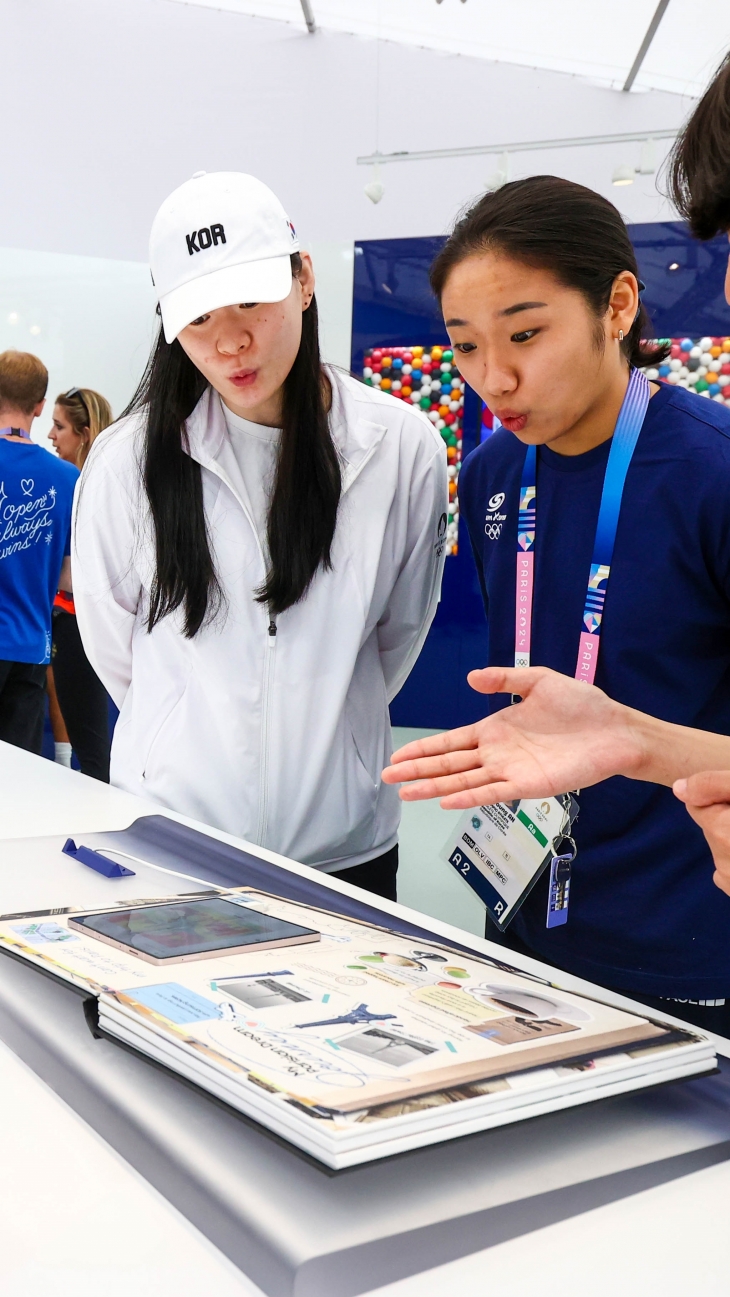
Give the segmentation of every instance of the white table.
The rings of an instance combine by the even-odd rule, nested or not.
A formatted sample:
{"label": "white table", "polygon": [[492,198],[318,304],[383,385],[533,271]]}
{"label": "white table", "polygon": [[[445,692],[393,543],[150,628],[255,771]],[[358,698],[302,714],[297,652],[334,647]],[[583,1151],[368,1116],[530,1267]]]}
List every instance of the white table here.
{"label": "white table", "polygon": [[[261,1297],[260,1291],[99,1137],[3,1046],[0,1052],[0,1145],[3,1151],[4,1210],[0,1215],[4,1293],[26,1297],[121,1295],[180,1297],[211,1291],[218,1297]],[[595,1297],[642,1294],[684,1297],[690,1287],[708,1297],[730,1294],[730,1165],[722,1164],[377,1290],[380,1297],[522,1297],[529,1292],[551,1297],[586,1286]],[[135,818],[160,808],[0,743],[0,838],[99,832],[127,827]],[[60,1165],[65,1173],[60,1181],[54,1171]]]}

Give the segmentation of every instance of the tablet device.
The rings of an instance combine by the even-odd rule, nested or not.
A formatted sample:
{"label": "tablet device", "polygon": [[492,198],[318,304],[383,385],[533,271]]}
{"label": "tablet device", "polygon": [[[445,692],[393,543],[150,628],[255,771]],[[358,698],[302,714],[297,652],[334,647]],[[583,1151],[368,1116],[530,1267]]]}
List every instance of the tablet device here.
{"label": "tablet device", "polygon": [[266,950],[321,940],[319,932],[275,917],[225,898],[214,898],[162,903],[70,917],[68,923],[70,928],[132,954],[150,963],[187,962],[222,954],[229,955],[255,950]]}

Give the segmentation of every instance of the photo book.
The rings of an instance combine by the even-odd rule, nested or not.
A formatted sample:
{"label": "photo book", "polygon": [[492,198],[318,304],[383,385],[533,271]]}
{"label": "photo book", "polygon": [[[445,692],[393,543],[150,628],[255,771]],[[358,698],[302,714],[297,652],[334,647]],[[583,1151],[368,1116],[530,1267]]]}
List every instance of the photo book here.
{"label": "photo book", "polygon": [[99,1030],[169,1068],[330,1167],[338,1169],[582,1103],[714,1070],[714,1048],[699,1032],[619,1009],[516,970],[503,960],[451,948],[439,938],[416,940],[381,927],[247,887],[179,899],[125,901],[102,909],[6,917],[0,921],[0,947],[97,997]]}

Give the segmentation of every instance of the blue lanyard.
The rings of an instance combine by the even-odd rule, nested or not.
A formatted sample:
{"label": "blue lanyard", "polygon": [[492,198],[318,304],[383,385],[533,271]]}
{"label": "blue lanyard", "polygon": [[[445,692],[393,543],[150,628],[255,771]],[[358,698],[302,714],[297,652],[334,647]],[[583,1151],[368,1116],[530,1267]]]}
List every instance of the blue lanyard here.
{"label": "blue lanyard", "polygon": [[[650,397],[649,381],[641,371],[633,368],[615,427],[605,473],[585,602],[575,678],[590,683],[594,682],[598,657],[603,610],[613,554],[625,480],[644,420]],[[528,445],[521,479],[518,530],[516,593],[515,666],[530,666],[534,551],[536,531],[537,448]]]}

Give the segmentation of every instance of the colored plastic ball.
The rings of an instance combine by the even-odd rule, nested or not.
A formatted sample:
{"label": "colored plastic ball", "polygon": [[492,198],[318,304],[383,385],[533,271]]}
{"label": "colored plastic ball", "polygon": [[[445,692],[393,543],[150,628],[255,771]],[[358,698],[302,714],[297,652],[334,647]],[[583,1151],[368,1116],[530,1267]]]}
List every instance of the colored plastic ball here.
{"label": "colored plastic ball", "polygon": [[687,361],[686,365],[689,371],[692,372],[696,371],[699,367],[700,362],[698,357],[694,357],[690,356]]}
{"label": "colored plastic ball", "polygon": [[453,351],[450,349],[448,349],[443,351],[443,361],[451,361],[453,358]]}
{"label": "colored plastic ball", "polygon": [[372,374],[372,382],[374,386],[380,386],[382,381],[381,374],[378,372]]}
{"label": "colored plastic ball", "polygon": [[421,398],[420,397],[420,392],[416,391],[412,391],[409,400],[415,405],[420,405]]}
{"label": "colored plastic ball", "polygon": [[363,377],[367,379],[372,377],[373,372],[371,367],[365,366],[363,369]]}
{"label": "colored plastic ball", "polygon": [[675,385],[679,384],[680,380],[678,372],[672,370],[668,375],[666,379],[667,383]]}
{"label": "colored plastic ball", "polygon": [[432,371],[432,365],[430,360],[423,360],[422,367],[422,374],[430,374]]}
{"label": "colored plastic ball", "polygon": [[702,377],[697,381],[695,390],[699,393],[706,391],[708,387],[707,381]]}
{"label": "colored plastic ball", "polygon": [[680,345],[680,349],[684,352],[690,352],[693,346],[693,342],[692,339],[686,338],[681,341]]}
{"label": "colored plastic ball", "polygon": [[713,370],[707,372],[706,379],[708,386],[710,386],[718,382],[719,373],[713,369]]}
{"label": "colored plastic ball", "polygon": [[690,357],[699,361],[703,349],[700,346],[696,345],[691,348]]}
{"label": "colored plastic ball", "polygon": [[708,370],[712,364],[713,358],[711,354],[708,349],[703,349],[700,359],[701,364],[707,366]]}
{"label": "colored plastic ball", "polygon": [[403,354],[403,358],[404,364],[411,364],[413,360],[413,354],[412,350],[406,350]]}
{"label": "colored plastic ball", "polygon": [[393,391],[400,391],[402,387],[401,381],[397,379],[393,379],[391,386]]}
{"label": "colored plastic ball", "polygon": [[659,366],[658,373],[659,377],[665,378],[669,375],[670,371],[669,364],[664,363]]}
{"label": "colored plastic ball", "polygon": [[713,339],[710,337],[703,337],[700,341],[700,345],[703,351],[707,351],[713,344]]}
{"label": "colored plastic ball", "polygon": [[730,338],[725,338],[722,343],[722,349],[723,353],[730,352]]}
{"label": "colored plastic ball", "polygon": [[443,418],[449,413],[448,405],[439,405],[438,409],[440,417]]}
{"label": "colored plastic ball", "polygon": [[724,363],[721,367],[721,374],[730,374],[730,362]]}
{"label": "colored plastic ball", "polygon": [[426,411],[430,411],[430,404],[431,406],[430,398],[426,396],[427,397],[421,397],[419,404],[420,404],[420,407]]}
{"label": "colored plastic ball", "polygon": [[707,385],[711,396],[715,396],[721,393],[721,389],[719,384],[716,380],[711,383]]}
{"label": "colored plastic ball", "polygon": [[682,367],[682,360],[674,358],[669,361],[669,369],[673,371],[679,371]]}
{"label": "colored plastic ball", "polygon": [[381,360],[383,356],[383,352],[382,349],[374,349],[372,352],[372,360]]}
{"label": "colored plastic ball", "polygon": [[401,369],[403,365],[403,360],[399,357],[395,357],[392,362],[393,369]]}
{"label": "colored plastic ball", "polygon": [[443,355],[443,348],[436,346],[431,348],[431,357],[432,361],[436,362],[441,360]]}
{"label": "colored plastic ball", "polygon": [[392,357],[388,355],[383,356],[382,363],[383,368],[392,368]]}
{"label": "colored plastic ball", "polygon": [[[446,408],[443,418],[447,424],[453,424],[455,418],[454,413]],[[442,409],[445,407],[441,407]]]}
{"label": "colored plastic ball", "polygon": [[722,353],[722,349],[720,345],[714,344],[710,349],[710,354],[714,357],[712,358],[717,358]]}

